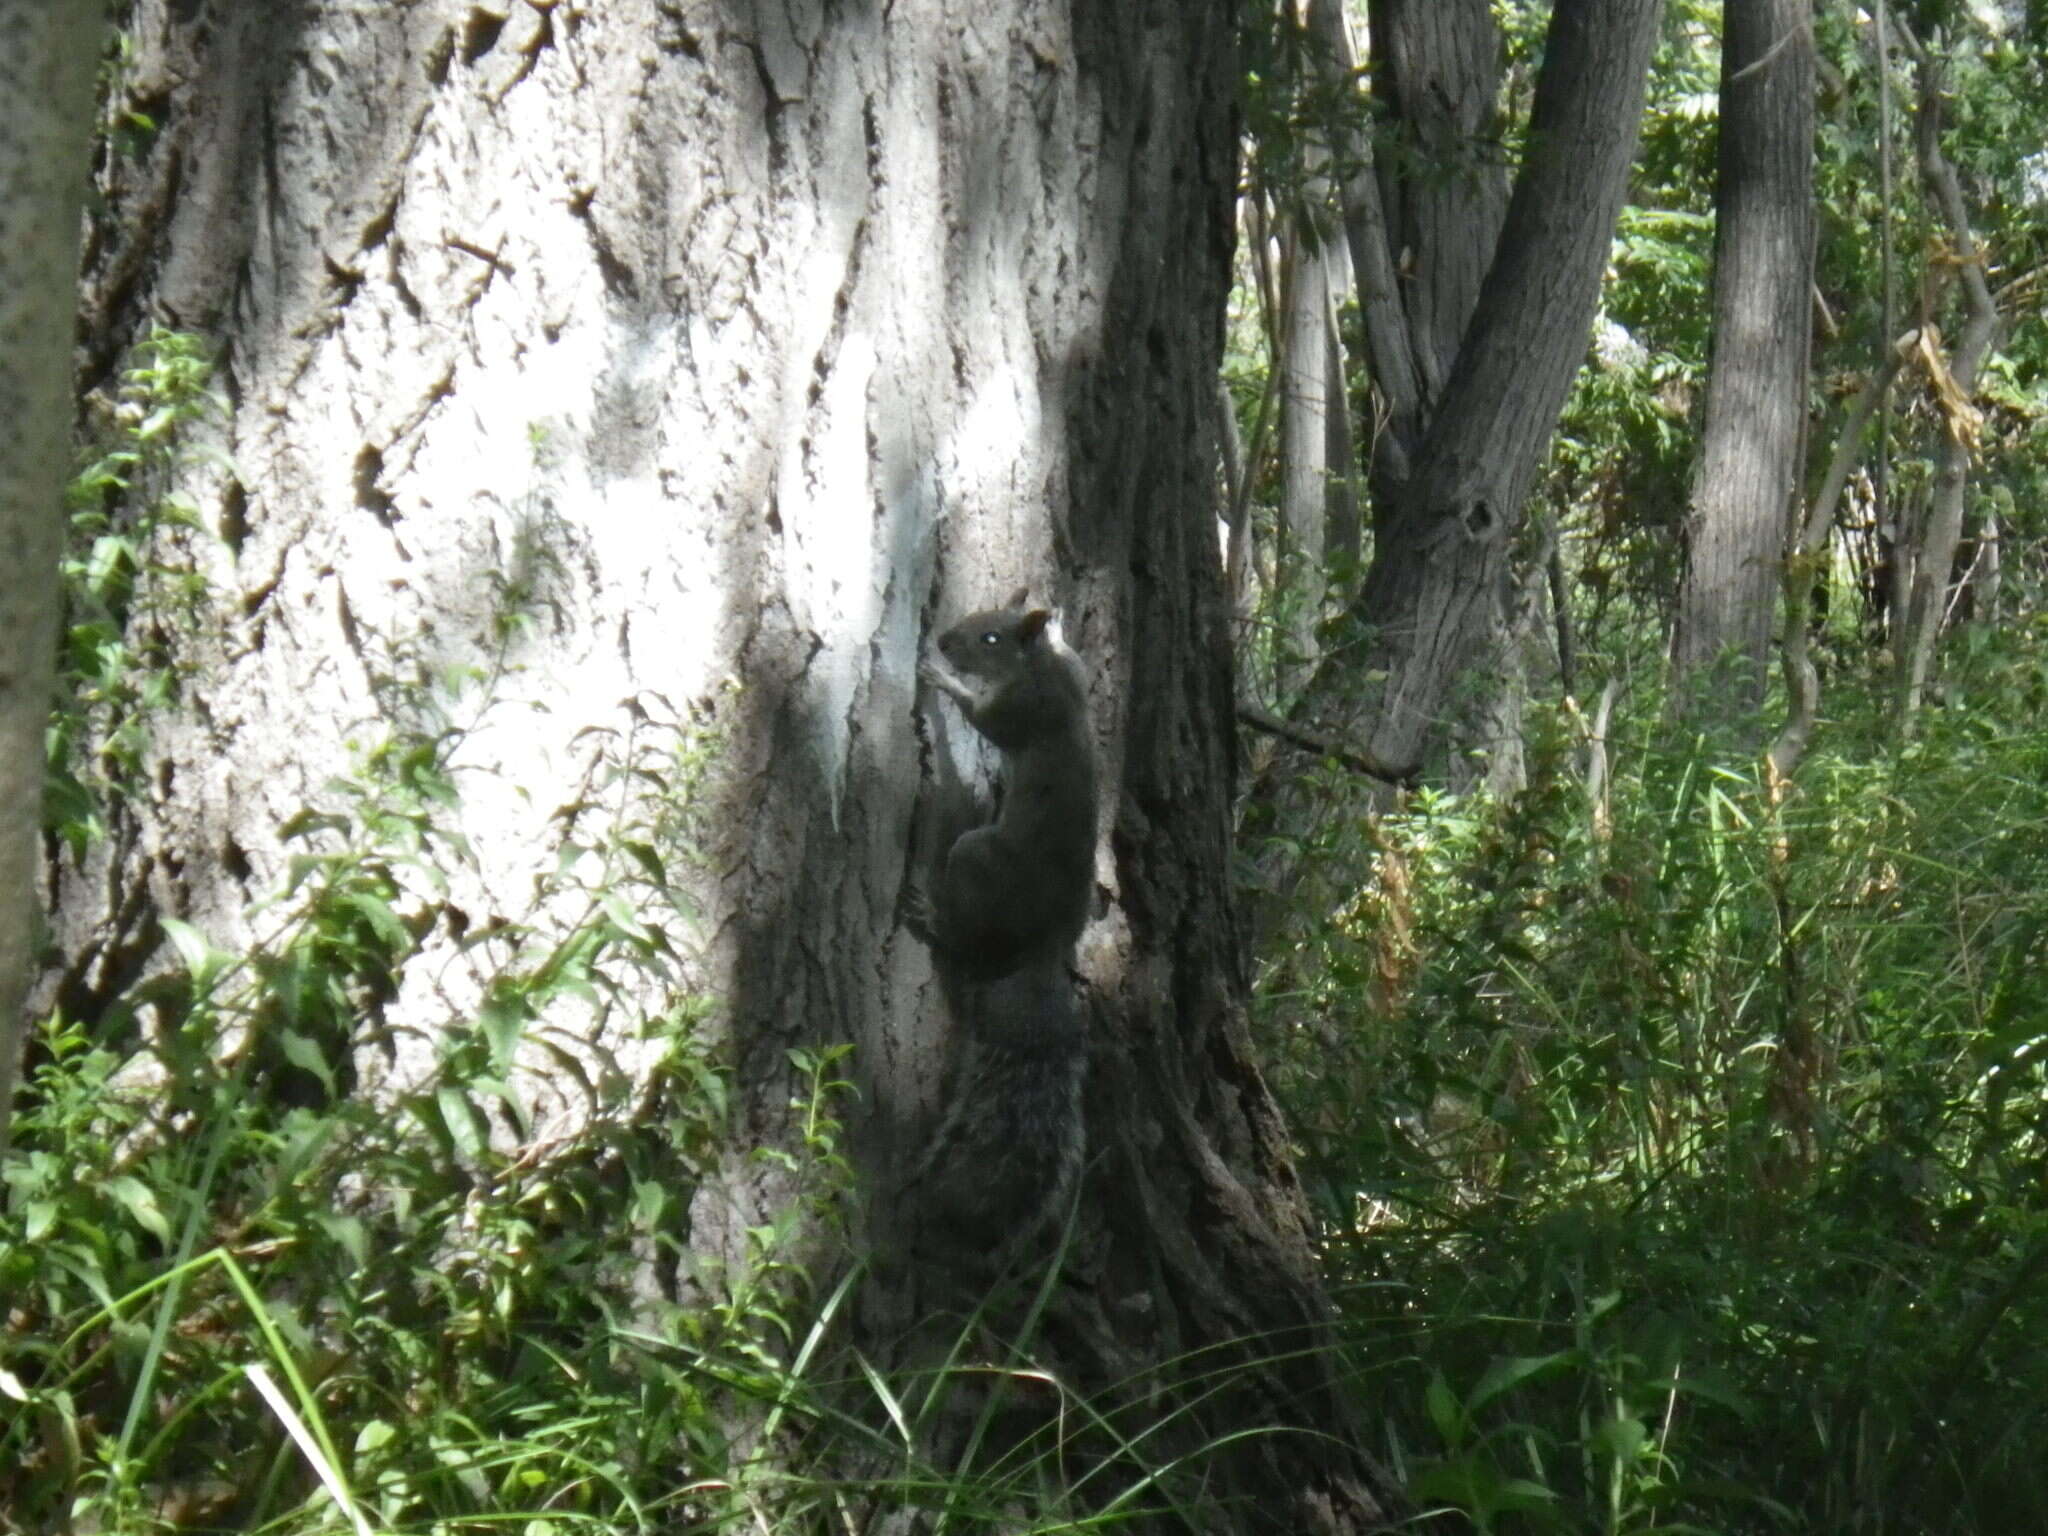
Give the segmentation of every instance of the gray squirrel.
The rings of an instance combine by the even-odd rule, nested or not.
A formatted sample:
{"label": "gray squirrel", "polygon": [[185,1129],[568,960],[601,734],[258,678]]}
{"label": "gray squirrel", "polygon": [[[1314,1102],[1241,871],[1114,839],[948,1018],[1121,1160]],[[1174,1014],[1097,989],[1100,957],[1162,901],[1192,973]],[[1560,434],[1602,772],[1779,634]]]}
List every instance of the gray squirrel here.
{"label": "gray squirrel", "polygon": [[1086,684],[1079,659],[1056,637],[1048,609],[1027,607],[1027,590],[1020,589],[1005,608],[972,613],[942,633],[937,644],[943,660],[923,665],[920,676],[956,701],[969,722],[1003,754],[1003,788],[1000,810],[987,824],[959,830],[971,813],[946,743],[942,717],[934,717],[934,744],[944,808],[929,902],[930,942],[940,963],[974,979],[991,980],[1013,973],[1032,959],[1068,956],[1088,917],[1093,888],[1097,798],[1093,743],[1088,725]]}
{"label": "gray squirrel", "polygon": [[1030,606],[1022,589],[1003,608],[973,613],[945,630],[920,676],[957,702],[970,724],[1002,753],[1002,795],[996,815],[984,821],[953,765],[941,715],[930,717],[939,788],[938,821],[923,900],[914,902],[912,928],[929,946],[965,1047],[946,1111],[903,1188],[927,1250],[937,1244],[962,1265],[999,1274],[1067,1211],[1083,1161],[1081,1094],[1086,1061],[1085,1027],[1068,966],[1093,902],[1097,800],[1096,767],[1082,663],[1058,638],[1048,609]]}

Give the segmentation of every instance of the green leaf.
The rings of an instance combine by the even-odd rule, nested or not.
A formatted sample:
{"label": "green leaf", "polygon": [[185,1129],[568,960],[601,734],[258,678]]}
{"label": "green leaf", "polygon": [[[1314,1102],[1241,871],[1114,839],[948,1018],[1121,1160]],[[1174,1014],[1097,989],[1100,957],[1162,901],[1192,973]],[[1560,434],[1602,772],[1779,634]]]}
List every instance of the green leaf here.
{"label": "green leaf", "polygon": [[635,1228],[650,1232],[657,1227],[668,1202],[668,1191],[664,1185],[654,1180],[634,1180],[632,1202]]}
{"label": "green leaf", "polygon": [[647,842],[635,840],[625,840],[620,845],[629,856],[633,858],[656,885],[664,887],[668,884],[665,865],[657,851]]}
{"label": "green leaf", "polygon": [[1503,1394],[1537,1377],[1556,1374],[1581,1361],[1577,1351],[1562,1351],[1550,1355],[1535,1357],[1511,1357],[1494,1360],[1463,1406],[1465,1413],[1472,1414]]}
{"label": "green leaf", "polygon": [[37,1199],[26,1202],[24,1213],[24,1237],[26,1241],[33,1242],[41,1240],[54,1228],[59,1215],[59,1206],[53,1201]]}
{"label": "green leaf", "polygon": [[1463,1442],[1467,1421],[1462,1407],[1441,1371],[1433,1373],[1425,1393],[1425,1406],[1433,1425],[1447,1447],[1455,1448]]}
{"label": "green leaf", "polygon": [[488,1045],[494,1070],[501,1074],[508,1072],[533,1011],[525,996],[500,986],[487,996],[478,1011],[478,1023]]}
{"label": "green leaf", "polygon": [[325,1053],[317,1043],[298,1031],[280,1027],[275,1032],[281,1051],[287,1061],[317,1078],[330,1097],[336,1090],[332,1067]]}
{"label": "green leaf", "polygon": [[436,1090],[435,1099],[451,1139],[461,1153],[472,1158],[480,1156],[488,1141],[487,1127],[481,1112],[461,1089],[453,1085],[443,1085]]}
{"label": "green leaf", "polygon": [[640,923],[637,915],[624,899],[614,891],[606,890],[598,895],[599,905],[621,932],[638,941],[647,942],[651,940],[650,932]]}
{"label": "green leaf", "polygon": [[203,991],[216,978],[229,962],[230,957],[215,949],[196,928],[176,918],[162,917],[158,920],[164,932],[178,951],[188,973],[198,989]]}
{"label": "green leaf", "polygon": [[168,1244],[172,1241],[170,1226],[156,1199],[155,1192],[133,1175],[118,1175],[106,1182],[105,1189],[128,1213],[136,1222],[163,1243]]}
{"label": "green leaf", "polygon": [[377,1451],[397,1439],[398,1433],[394,1425],[381,1419],[373,1419],[366,1422],[358,1431],[355,1442],[355,1451],[360,1455]]}
{"label": "green leaf", "polygon": [[1648,1430],[1642,1421],[1630,1415],[1618,1413],[1596,1427],[1589,1437],[1589,1443],[1596,1452],[1619,1464],[1628,1465],[1639,1459],[1649,1440]]}
{"label": "green leaf", "polygon": [[356,1266],[361,1267],[368,1262],[368,1243],[366,1231],[360,1219],[343,1213],[316,1210],[312,1214],[312,1220],[326,1235],[345,1251]]}
{"label": "green leaf", "polygon": [[361,915],[391,954],[403,954],[409,951],[413,942],[411,934],[386,901],[361,889],[343,893],[341,899],[344,904]]}

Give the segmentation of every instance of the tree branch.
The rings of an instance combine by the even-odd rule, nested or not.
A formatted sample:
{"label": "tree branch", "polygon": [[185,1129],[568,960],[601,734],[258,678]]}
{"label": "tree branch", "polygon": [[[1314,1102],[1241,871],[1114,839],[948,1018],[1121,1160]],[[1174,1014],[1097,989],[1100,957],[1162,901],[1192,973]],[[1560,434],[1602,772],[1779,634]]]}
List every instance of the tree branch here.
{"label": "tree branch", "polygon": [[1369,754],[1252,705],[1238,704],[1237,717],[1241,723],[1302,749],[1327,758],[1353,771],[1395,786],[1409,786],[1415,783],[1420,773],[1420,764],[1402,768],[1391,767]]}

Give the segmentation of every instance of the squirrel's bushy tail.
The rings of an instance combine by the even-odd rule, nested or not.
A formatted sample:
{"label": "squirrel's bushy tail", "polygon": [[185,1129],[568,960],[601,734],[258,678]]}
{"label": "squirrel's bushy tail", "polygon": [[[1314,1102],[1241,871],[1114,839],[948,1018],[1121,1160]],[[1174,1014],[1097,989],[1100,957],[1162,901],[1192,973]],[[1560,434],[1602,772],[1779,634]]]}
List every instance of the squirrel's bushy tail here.
{"label": "squirrel's bushy tail", "polygon": [[998,1272],[1056,1240],[1074,1193],[1084,1157],[1081,1099],[1085,1069],[1085,1035],[1079,1000],[1063,965],[1045,961],[989,983],[970,984],[963,1016],[971,1021],[964,1058],[946,1113],[904,1186],[907,1212],[917,1229],[912,1246],[952,1267]]}

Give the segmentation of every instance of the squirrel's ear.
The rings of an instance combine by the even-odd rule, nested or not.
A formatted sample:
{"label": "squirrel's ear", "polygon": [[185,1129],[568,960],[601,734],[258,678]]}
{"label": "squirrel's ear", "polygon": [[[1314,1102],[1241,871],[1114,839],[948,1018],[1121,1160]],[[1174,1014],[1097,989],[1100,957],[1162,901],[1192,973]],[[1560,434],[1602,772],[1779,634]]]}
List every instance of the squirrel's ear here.
{"label": "squirrel's ear", "polygon": [[1045,630],[1051,618],[1050,611],[1042,608],[1032,610],[1025,614],[1019,626],[1019,637],[1022,644],[1029,645],[1037,641]]}
{"label": "squirrel's ear", "polygon": [[1023,608],[1028,600],[1029,590],[1028,586],[1020,586],[1004,606],[1014,609]]}

